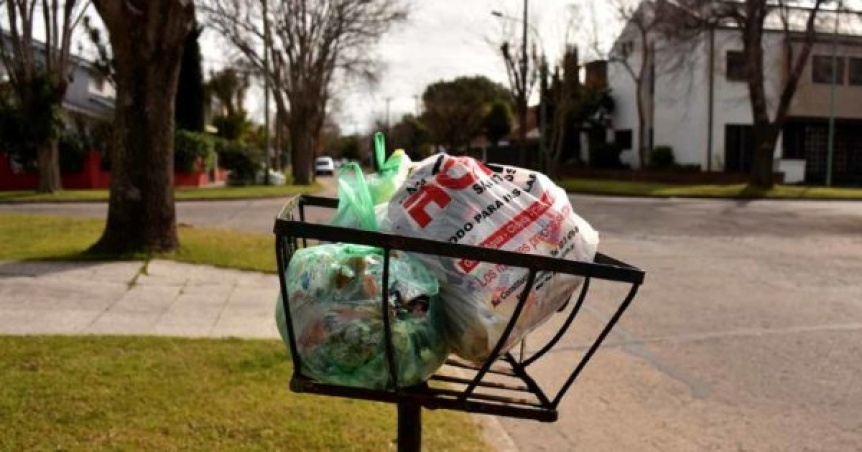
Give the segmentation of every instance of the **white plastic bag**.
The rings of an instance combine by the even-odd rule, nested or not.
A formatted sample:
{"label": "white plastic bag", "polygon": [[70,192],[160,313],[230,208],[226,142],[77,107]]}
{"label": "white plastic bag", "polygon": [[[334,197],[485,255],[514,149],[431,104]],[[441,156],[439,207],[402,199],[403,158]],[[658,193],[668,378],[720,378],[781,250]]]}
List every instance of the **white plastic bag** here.
{"label": "white plastic bag", "polygon": [[[592,261],[598,245],[598,233],[584,220],[573,212],[566,193],[543,174],[515,167],[504,167],[496,173],[474,159],[438,154],[418,163],[404,185],[396,192],[380,225],[380,231],[403,235],[581,261]],[[518,298],[529,274],[526,269],[445,257],[416,254],[438,276],[447,324],[447,336],[457,354],[466,359],[480,361],[487,358],[500,338],[517,305]],[[503,350],[510,348],[567,302],[582,281],[580,277],[539,271],[518,321]]]}

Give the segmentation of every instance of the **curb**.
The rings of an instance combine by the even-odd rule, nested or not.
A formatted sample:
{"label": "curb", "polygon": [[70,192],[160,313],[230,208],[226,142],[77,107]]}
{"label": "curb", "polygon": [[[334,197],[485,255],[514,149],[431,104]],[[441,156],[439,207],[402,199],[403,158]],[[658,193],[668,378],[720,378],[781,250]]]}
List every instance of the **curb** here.
{"label": "curb", "polygon": [[799,201],[826,202],[862,202],[862,198],[823,197],[801,198],[773,197],[728,197],[685,195],[661,195],[639,194],[626,194],[599,192],[565,189],[566,193],[570,195],[587,195],[599,197],[641,199],[657,199],[662,200],[675,199],[708,200],[745,202],[762,201],[770,201],[793,202]]}

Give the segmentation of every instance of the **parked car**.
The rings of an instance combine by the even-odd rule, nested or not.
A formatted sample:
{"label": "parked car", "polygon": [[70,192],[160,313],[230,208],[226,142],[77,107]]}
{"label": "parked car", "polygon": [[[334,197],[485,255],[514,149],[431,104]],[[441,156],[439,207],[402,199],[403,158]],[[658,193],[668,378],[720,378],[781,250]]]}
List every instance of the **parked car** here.
{"label": "parked car", "polygon": [[335,169],[335,164],[333,158],[326,156],[318,157],[315,162],[315,174],[323,174],[334,175]]}

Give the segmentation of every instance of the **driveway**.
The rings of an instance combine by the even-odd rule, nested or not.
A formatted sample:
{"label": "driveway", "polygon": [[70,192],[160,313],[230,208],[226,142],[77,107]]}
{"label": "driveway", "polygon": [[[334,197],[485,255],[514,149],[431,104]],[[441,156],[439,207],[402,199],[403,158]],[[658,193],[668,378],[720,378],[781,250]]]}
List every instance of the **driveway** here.
{"label": "driveway", "polygon": [[[499,420],[519,450],[862,450],[862,248],[862,202],[737,201],[611,198],[574,196],[575,209],[603,233],[600,250],[647,270],[647,281],[628,313],[561,404],[559,422],[551,424],[505,419]],[[268,233],[283,199],[221,202],[181,202],[177,204],[180,222]],[[565,338],[562,348],[537,364],[537,379],[559,385],[572,361],[623,294],[624,288],[596,283],[573,333]],[[0,205],[0,210],[43,212],[96,216],[105,215],[100,205],[38,205]],[[560,320],[556,318],[529,339],[528,347],[551,333]]]}

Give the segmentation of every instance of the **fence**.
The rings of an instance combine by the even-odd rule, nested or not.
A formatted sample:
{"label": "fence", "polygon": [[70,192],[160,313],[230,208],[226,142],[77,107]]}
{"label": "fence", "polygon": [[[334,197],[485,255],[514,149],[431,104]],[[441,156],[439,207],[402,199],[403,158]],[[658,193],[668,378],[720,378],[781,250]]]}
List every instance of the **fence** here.
{"label": "fence", "polygon": [[[110,173],[102,169],[101,158],[97,152],[89,152],[83,158],[83,163],[81,171],[61,174],[61,181],[63,189],[105,189],[110,187]],[[38,186],[39,177],[38,173],[15,168],[11,156],[0,152],[0,191],[19,190],[35,190]],[[227,181],[227,171],[219,168],[211,172],[205,170],[202,164],[198,161],[197,170],[192,172],[174,172],[174,187],[201,187],[213,183],[219,183]]]}

